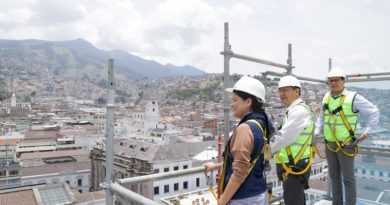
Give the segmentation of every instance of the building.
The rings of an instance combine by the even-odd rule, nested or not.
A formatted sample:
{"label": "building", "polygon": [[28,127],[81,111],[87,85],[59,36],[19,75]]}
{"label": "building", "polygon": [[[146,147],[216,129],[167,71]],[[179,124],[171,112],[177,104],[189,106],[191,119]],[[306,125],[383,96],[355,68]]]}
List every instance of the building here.
{"label": "building", "polygon": [[137,128],[137,129],[145,134],[146,134],[149,129],[154,129],[158,127],[158,124],[160,119],[158,103],[156,100],[147,100],[146,103],[145,108],[139,108],[135,111],[132,113],[133,121],[133,126]]}
{"label": "building", "polygon": [[[114,176],[119,179],[156,173],[168,172],[197,167],[206,162],[192,158],[202,152],[207,147],[212,146],[215,142],[184,143],[160,145],[132,140],[114,140]],[[206,188],[206,178],[203,172],[193,175],[155,181],[142,184],[128,186],[124,186],[146,197],[159,202],[161,198],[190,191]],[[105,149],[101,147],[96,147],[91,151],[92,167],[92,190],[101,190],[100,183],[105,181]]]}
{"label": "building", "polygon": [[[375,156],[375,158],[372,156],[362,155],[358,155],[355,159],[355,176],[364,179],[370,179],[378,181],[390,182],[390,171],[389,169],[390,163],[386,157]],[[389,188],[390,190],[390,185]]]}
{"label": "building", "polygon": [[29,110],[31,110],[31,103],[29,102],[25,102],[21,100],[17,99],[15,93],[12,93],[12,94],[11,98],[7,99],[2,102],[2,106],[8,108],[23,108]]}
{"label": "building", "polygon": [[68,184],[64,183],[56,183],[58,184],[44,185],[40,185],[19,187],[5,190],[0,190],[0,204],[9,205],[40,205],[63,204],[96,205],[105,205],[105,193],[104,191],[84,193],[80,193],[76,192],[70,188]]}
{"label": "building", "polygon": [[5,188],[18,186],[19,185],[21,184],[21,175],[20,170],[21,168],[18,161],[12,161],[0,161],[0,190]]}
{"label": "building", "polygon": [[39,152],[22,154],[20,158],[21,162],[21,185],[28,186],[26,185],[48,184],[67,183],[72,188],[80,192],[80,193],[89,192],[90,188],[91,167],[88,150],[67,150],[65,151]]}

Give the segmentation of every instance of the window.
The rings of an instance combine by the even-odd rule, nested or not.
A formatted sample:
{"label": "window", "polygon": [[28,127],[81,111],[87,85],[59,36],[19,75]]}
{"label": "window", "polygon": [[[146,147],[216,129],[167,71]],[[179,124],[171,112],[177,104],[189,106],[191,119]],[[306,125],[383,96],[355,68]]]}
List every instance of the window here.
{"label": "window", "polygon": [[159,173],[159,169],[154,169],[154,173]]}
{"label": "window", "polygon": [[158,187],[154,187],[154,195],[158,195],[159,193],[159,187],[157,186]]}
{"label": "window", "polygon": [[200,185],[200,178],[196,178],[196,187],[199,187]]}
{"label": "window", "polygon": [[[6,170],[0,170],[0,177],[5,177],[6,175]],[[389,175],[390,175],[390,174],[389,173]]]}
{"label": "window", "polygon": [[187,169],[188,167],[188,165],[183,165],[183,169]]}
{"label": "window", "polygon": [[9,182],[7,183],[11,184],[15,184],[20,180],[12,179],[11,179],[7,181]]}
{"label": "window", "polygon": [[82,186],[82,179],[78,179],[78,186]]}
{"label": "window", "polygon": [[79,193],[83,193],[82,192],[81,188],[80,190],[78,190]]}
{"label": "window", "polygon": [[373,176],[374,176],[374,170],[370,170],[370,175]]}
{"label": "window", "polygon": [[169,172],[169,167],[165,168],[164,167],[164,172]]}
{"label": "window", "polygon": [[366,174],[366,170],[364,169],[362,169],[362,174]]}
{"label": "window", "polygon": [[174,191],[178,191],[179,189],[179,183],[175,183],[174,186]]}
{"label": "window", "polygon": [[169,185],[164,185],[164,193],[168,193],[169,191]]}
{"label": "window", "polygon": [[381,177],[383,177],[383,172],[381,170],[379,173],[380,178]]}
{"label": "window", "polygon": [[178,166],[174,166],[174,171],[176,171],[180,168]]}
{"label": "window", "polygon": [[183,189],[188,189],[188,182],[186,181],[184,182],[183,183]]}
{"label": "window", "polygon": [[10,176],[14,176],[19,174],[19,171],[17,170],[10,170],[9,173]]}

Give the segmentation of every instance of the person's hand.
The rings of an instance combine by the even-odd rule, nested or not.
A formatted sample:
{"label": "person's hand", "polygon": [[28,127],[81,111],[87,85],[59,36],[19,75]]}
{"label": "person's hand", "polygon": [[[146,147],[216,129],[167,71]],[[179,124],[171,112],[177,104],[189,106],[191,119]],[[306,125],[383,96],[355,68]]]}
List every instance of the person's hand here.
{"label": "person's hand", "polygon": [[202,165],[205,166],[206,170],[205,171],[206,173],[212,171],[216,169],[216,164],[213,162],[208,162]]}
{"label": "person's hand", "polygon": [[369,134],[366,132],[364,132],[360,135],[359,142],[360,143],[367,139]]}
{"label": "person's hand", "polygon": [[223,203],[221,198],[220,197],[217,201],[217,205],[226,205],[226,203]]}

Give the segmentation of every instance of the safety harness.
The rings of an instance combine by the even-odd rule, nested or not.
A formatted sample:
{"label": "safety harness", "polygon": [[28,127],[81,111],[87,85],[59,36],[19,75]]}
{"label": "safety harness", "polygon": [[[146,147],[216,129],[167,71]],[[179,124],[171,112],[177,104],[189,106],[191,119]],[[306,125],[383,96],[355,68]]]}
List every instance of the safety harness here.
{"label": "safety harness", "polygon": [[[251,166],[248,171],[248,172],[245,177],[245,179],[250,175],[256,164],[260,158],[261,154],[262,155],[264,156],[264,160],[267,161],[271,159],[271,149],[268,142],[267,135],[267,130],[262,127],[262,125],[256,120],[252,119],[247,121],[252,122],[257,125],[261,131],[263,135],[263,139],[264,143],[263,147],[256,157],[252,162]],[[219,183],[219,189],[221,193],[223,192],[224,188],[224,184],[226,176],[226,174],[228,154],[230,152],[229,143],[226,143],[224,155],[224,160],[221,177]],[[269,200],[273,199],[272,198],[272,186],[267,186],[267,188],[269,196]],[[266,175],[264,174],[265,183],[266,181]],[[212,192],[216,193],[213,191],[212,191]]]}
{"label": "safety harness", "polygon": [[[311,135],[307,139],[295,157],[293,157],[290,146],[287,146],[286,149],[289,161],[287,164],[284,161],[277,153],[275,156],[275,158],[280,161],[282,166],[285,171],[282,175],[283,181],[286,181],[288,177],[290,174],[295,175],[301,175],[307,172],[312,164],[314,157],[316,153],[320,158],[324,159],[325,157],[321,154],[316,146],[315,141],[314,143],[313,132],[315,130],[312,130]],[[308,163],[305,168],[304,168],[300,171],[294,171],[294,167],[296,167],[301,158],[309,146],[310,146],[309,162]],[[314,123],[314,116],[310,110],[305,104],[301,103],[297,105],[301,105],[304,107],[309,111],[311,120],[310,123]],[[298,144],[301,145],[303,144]]]}
{"label": "safety harness", "polygon": [[326,110],[329,113],[331,118],[336,118],[336,114],[339,113],[344,124],[348,131],[350,136],[348,137],[343,141],[338,141],[336,135],[336,121],[335,119],[333,125],[329,124],[331,135],[333,138],[337,146],[335,150],[331,147],[326,139],[325,140],[326,145],[329,150],[335,153],[337,153],[340,151],[345,155],[349,157],[353,157],[357,155],[358,153],[359,148],[359,144],[357,142],[356,144],[354,153],[350,153],[346,152],[343,148],[351,142],[355,142],[356,140],[355,134],[350,124],[347,119],[342,107],[342,103],[343,104],[346,97],[347,96],[343,95],[340,101],[339,105],[335,110],[331,111],[330,111],[329,107],[329,103],[331,95],[329,93],[329,95],[325,101],[325,103],[323,107],[324,113],[324,115]]}

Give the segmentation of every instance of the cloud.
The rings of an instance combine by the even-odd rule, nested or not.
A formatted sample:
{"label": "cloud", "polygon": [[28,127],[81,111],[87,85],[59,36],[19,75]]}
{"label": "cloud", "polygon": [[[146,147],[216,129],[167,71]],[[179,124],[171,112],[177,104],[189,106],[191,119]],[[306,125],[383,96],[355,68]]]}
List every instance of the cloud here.
{"label": "cloud", "polygon": [[[293,3],[285,1],[248,1],[217,0],[213,1],[199,0],[148,0],[148,2],[141,0],[74,0],[62,1],[40,0],[5,0],[0,8],[0,38],[13,39],[28,39],[65,40],[84,38],[99,48],[107,50],[120,49],[162,63],[172,63],[178,65],[189,64],[203,69],[208,72],[223,72],[223,57],[218,53],[223,50],[224,33],[224,22],[229,22],[230,40],[233,52],[285,64],[287,57],[287,44],[293,43],[293,62],[295,74],[311,77],[323,78],[328,68],[328,59],[333,58],[334,65],[345,68],[349,72],[355,72],[357,68],[364,72],[385,72],[390,61],[387,55],[390,49],[390,27],[389,18],[390,2],[385,0],[329,1],[321,1],[303,0]],[[268,70],[284,71],[273,67],[231,59],[231,73],[254,74]]]}

